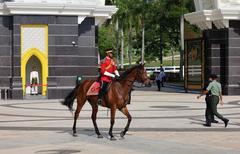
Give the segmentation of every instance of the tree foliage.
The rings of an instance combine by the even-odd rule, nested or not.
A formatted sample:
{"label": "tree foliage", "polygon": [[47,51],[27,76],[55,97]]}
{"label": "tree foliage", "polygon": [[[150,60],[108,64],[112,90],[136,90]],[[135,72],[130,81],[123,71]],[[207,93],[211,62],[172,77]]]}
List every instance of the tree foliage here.
{"label": "tree foliage", "polygon": [[180,44],[180,16],[186,13],[194,11],[194,5],[192,0],[106,0],[106,4],[110,6],[112,4],[117,6],[119,10],[112,18],[110,24],[106,24],[101,27],[99,31],[99,47],[101,51],[110,46],[115,47],[116,45],[116,33],[115,29],[116,19],[118,19],[119,27],[123,28],[125,35],[128,36],[130,29],[132,33],[131,40],[132,41],[128,41],[129,37],[124,37],[126,46],[130,43],[132,47],[135,55],[140,55],[141,47],[141,41],[142,37],[141,33],[143,24],[144,21],[145,29],[145,48],[146,56],[147,60],[154,60],[159,58],[161,49],[165,53],[166,53],[172,50],[178,51]]}
{"label": "tree foliage", "polygon": [[116,38],[114,35],[115,32],[114,29],[113,25],[107,25],[109,26],[103,25],[100,29],[99,27],[98,34],[99,35],[98,40],[99,44],[98,42],[99,51],[102,58],[105,54],[105,52],[103,52],[107,49],[116,47],[115,46]]}

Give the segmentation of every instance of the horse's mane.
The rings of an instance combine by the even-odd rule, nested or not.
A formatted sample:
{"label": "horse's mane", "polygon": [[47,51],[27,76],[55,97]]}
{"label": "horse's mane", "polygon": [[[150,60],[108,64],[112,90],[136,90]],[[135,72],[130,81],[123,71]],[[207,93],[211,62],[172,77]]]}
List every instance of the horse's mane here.
{"label": "horse's mane", "polygon": [[119,80],[125,79],[127,76],[129,74],[135,69],[139,67],[140,67],[140,65],[136,65],[134,66],[130,68],[129,68],[121,74]]}

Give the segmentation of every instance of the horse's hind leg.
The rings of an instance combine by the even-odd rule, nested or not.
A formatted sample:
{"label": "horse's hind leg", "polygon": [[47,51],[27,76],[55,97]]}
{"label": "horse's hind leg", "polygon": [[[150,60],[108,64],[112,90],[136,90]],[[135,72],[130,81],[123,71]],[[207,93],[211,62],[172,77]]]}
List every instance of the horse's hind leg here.
{"label": "horse's hind leg", "polygon": [[120,134],[121,137],[125,137],[124,136],[128,130],[131,122],[132,118],[127,108],[128,107],[125,107],[121,109],[121,112],[125,115],[127,116],[128,120],[127,124],[125,128]]}
{"label": "horse's hind leg", "polygon": [[73,136],[76,137],[77,136],[76,127],[76,123],[79,116],[79,114],[82,108],[86,101],[86,98],[84,98],[78,97],[77,100],[77,108],[75,112],[74,120],[73,129]]}
{"label": "horse's hind leg", "polygon": [[111,124],[109,131],[110,139],[111,140],[116,140],[116,138],[114,137],[112,132],[114,123],[115,123],[115,120],[116,108],[117,107],[113,106],[111,108],[111,122],[110,120]]}
{"label": "horse's hind leg", "polygon": [[93,124],[94,125],[95,131],[98,136],[98,138],[102,138],[104,137],[100,134],[96,121],[98,109],[98,105],[96,104],[92,104],[92,103],[91,101],[92,111],[92,116],[91,116]]}

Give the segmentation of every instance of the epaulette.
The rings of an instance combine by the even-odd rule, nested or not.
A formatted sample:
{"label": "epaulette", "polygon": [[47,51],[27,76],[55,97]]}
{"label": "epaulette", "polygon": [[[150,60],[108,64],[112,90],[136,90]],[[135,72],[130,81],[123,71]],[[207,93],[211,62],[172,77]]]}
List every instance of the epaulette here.
{"label": "epaulette", "polygon": [[105,58],[101,60],[100,59],[100,64],[106,63],[105,62]]}

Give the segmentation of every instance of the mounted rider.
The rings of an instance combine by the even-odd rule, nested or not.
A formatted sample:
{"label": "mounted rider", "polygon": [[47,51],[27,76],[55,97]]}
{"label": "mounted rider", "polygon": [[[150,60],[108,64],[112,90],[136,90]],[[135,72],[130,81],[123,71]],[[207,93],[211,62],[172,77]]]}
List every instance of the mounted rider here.
{"label": "mounted rider", "polygon": [[111,83],[114,78],[120,76],[116,66],[116,64],[113,58],[113,56],[112,49],[107,49],[105,53],[106,53],[106,57],[101,61],[100,66],[100,74],[101,88],[99,92],[98,99],[98,104],[101,105],[102,103],[102,98],[104,94],[106,94],[109,83]]}

